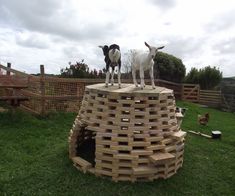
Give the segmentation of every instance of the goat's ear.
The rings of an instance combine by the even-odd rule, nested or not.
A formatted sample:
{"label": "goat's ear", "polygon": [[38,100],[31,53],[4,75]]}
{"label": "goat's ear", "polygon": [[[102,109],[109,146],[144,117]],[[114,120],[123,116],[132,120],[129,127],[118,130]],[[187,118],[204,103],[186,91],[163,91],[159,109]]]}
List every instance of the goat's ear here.
{"label": "goat's ear", "polygon": [[160,46],[162,47],[158,47],[157,49],[162,49],[166,46]]}
{"label": "goat's ear", "polygon": [[146,42],[145,41],[145,45],[150,49],[150,45]]}
{"label": "goat's ear", "polygon": [[104,47],[105,46],[101,46],[99,45],[98,47],[103,49]]}

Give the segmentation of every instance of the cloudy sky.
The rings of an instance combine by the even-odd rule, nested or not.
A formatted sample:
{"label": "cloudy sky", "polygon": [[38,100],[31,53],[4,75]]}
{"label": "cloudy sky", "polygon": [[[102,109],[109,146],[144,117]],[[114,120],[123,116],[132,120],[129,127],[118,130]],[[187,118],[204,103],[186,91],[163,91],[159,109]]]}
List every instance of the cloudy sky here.
{"label": "cloudy sky", "polygon": [[100,45],[116,43],[120,45],[123,54],[130,49],[141,49],[145,50],[144,41],[156,46],[165,45],[163,51],[174,55],[182,59],[188,72],[192,66],[199,68],[210,65],[219,67],[225,76],[235,76],[235,0],[229,0],[121,0],[33,0],[0,0],[0,63],[12,62],[14,68],[31,73],[39,73],[39,64],[44,64],[46,73],[59,73],[60,69],[68,65],[68,62],[74,62],[82,59],[93,68],[104,68],[103,55],[101,49],[96,46]]}

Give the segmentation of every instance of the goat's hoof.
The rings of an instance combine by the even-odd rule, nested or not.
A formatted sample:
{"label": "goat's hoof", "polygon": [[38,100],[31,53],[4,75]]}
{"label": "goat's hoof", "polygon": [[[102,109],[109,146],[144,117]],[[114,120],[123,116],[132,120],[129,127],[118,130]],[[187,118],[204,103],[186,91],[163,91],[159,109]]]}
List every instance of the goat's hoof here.
{"label": "goat's hoof", "polygon": [[115,85],[113,84],[112,82],[111,86]]}
{"label": "goat's hoof", "polygon": [[136,87],[138,87],[138,84],[135,84]]}
{"label": "goat's hoof", "polygon": [[156,89],[156,87],[154,86],[151,88]]}
{"label": "goat's hoof", "polygon": [[142,91],[144,87],[141,87],[141,89]]}

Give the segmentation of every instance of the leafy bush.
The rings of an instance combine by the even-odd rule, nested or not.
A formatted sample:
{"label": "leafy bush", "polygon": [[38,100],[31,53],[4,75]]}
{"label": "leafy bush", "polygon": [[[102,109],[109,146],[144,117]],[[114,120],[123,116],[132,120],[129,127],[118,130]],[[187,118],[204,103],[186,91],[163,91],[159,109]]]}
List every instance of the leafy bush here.
{"label": "leafy bush", "polygon": [[160,52],[159,51],[154,60],[155,61],[154,70],[155,78],[162,79],[175,82],[182,82],[185,76],[186,70],[185,66],[182,62],[182,60],[172,55],[166,53]]}
{"label": "leafy bush", "polygon": [[207,67],[200,69],[192,68],[185,78],[185,82],[188,83],[200,84],[201,89],[206,89],[204,90],[212,89],[218,85],[221,82],[222,78],[222,72],[220,72],[220,70],[215,67],[213,67],[207,66]]}

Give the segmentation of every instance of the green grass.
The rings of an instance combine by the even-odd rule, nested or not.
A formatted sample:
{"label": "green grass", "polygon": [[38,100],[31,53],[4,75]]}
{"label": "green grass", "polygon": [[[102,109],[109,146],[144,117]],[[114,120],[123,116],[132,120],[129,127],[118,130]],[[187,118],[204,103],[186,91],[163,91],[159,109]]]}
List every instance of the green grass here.
{"label": "green grass", "polygon": [[[182,124],[183,130],[199,130],[205,133],[210,133],[211,130],[219,130],[223,133],[222,140],[210,140],[199,136],[188,134],[186,138],[184,161],[183,167],[172,178],[165,180],[158,180],[151,182],[131,183],[127,182],[115,183],[108,179],[96,177],[90,174],[84,174],[73,167],[71,162],[68,157],[68,149],[67,138],[76,114],[71,113],[63,114],[65,113],[52,114],[45,118],[36,117],[22,112],[10,113],[0,113],[0,195],[97,195],[143,195],[147,196],[156,195],[235,195],[235,115],[208,108],[201,108],[194,104],[182,102],[178,102],[178,105],[189,108]],[[210,112],[211,118],[207,126],[201,126],[197,124],[197,115],[206,112]]]}

